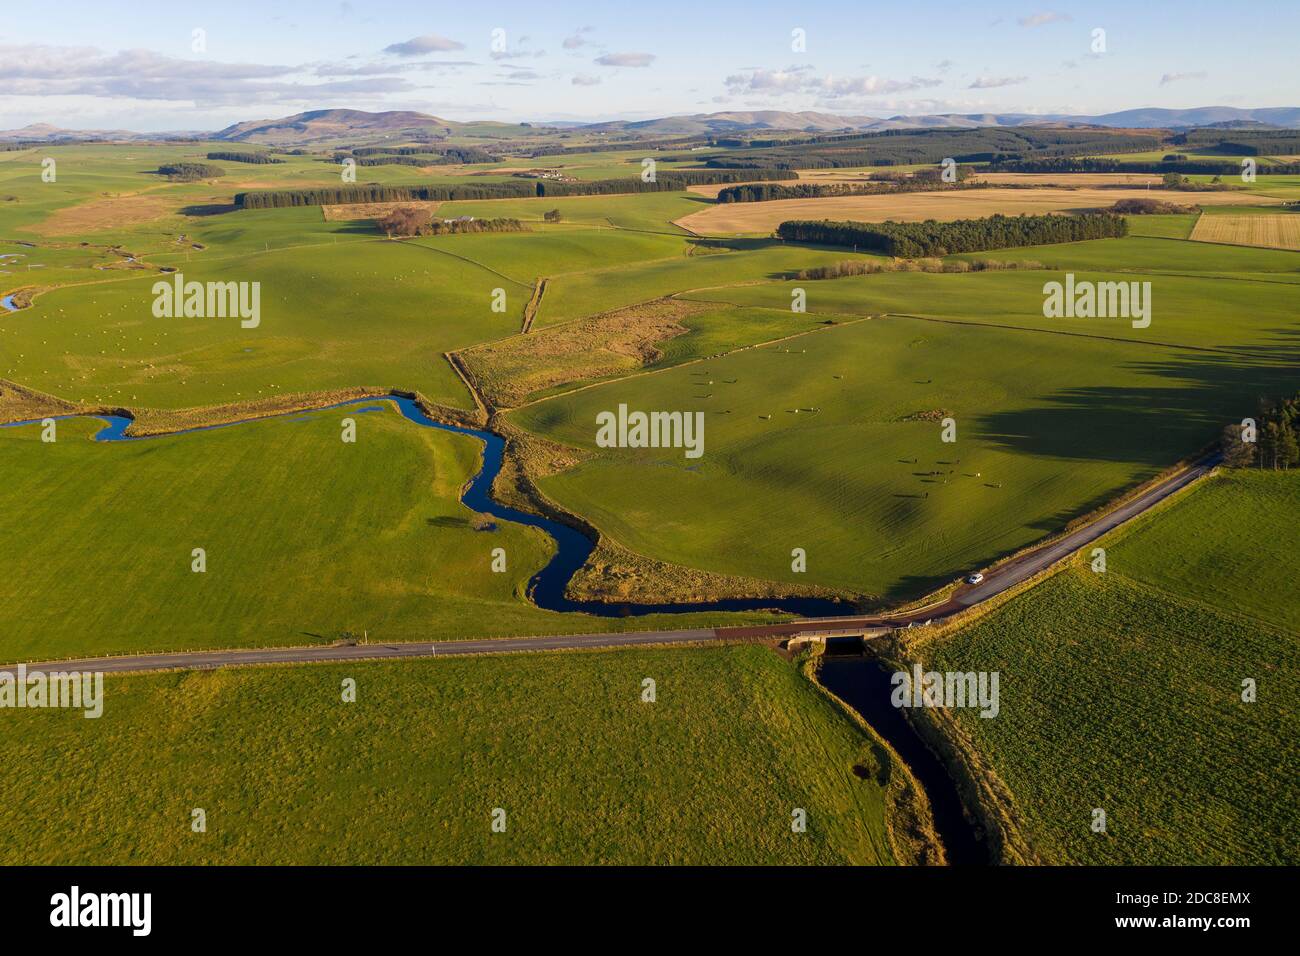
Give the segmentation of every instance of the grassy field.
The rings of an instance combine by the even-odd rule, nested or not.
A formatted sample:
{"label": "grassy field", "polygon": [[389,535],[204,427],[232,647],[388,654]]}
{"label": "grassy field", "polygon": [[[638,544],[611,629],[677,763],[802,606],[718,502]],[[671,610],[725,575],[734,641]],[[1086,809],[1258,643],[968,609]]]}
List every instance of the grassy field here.
{"label": "grassy field", "polygon": [[646,369],[660,369],[740,348],[813,330],[822,324],[820,318],[767,309],[738,308],[672,299],[661,299],[597,316],[559,324],[459,353],[474,374],[476,383],[496,407],[508,408],[557,393],[576,385],[638,373]]}
{"label": "grassy field", "polygon": [[[1294,549],[1277,540],[1278,521],[1291,521],[1300,489],[1297,476],[1268,473],[1221,477],[1103,544],[1107,546],[1107,573],[1094,575],[1082,561],[924,653],[925,667],[941,670],[998,670],[1001,687],[1000,716],[986,721],[968,709],[953,712],[979,752],[1009,787],[1034,845],[1052,862],[1120,865],[1289,864],[1300,862],[1300,807],[1294,782],[1300,769],[1296,620],[1300,618]],[[1240,698],[1245,677],[1257,681],[1258,701],[1247,704]],[[1093,808],[1106,810],[1106,834],[1090,831]]]}
{"label": "grassy field", "polygon": [[[885,791],[876,780],[894,771],[890,758],[791,665],[763,647],[742,646],[693,650],[654,650],[274,668],[106,678],[104,715],[96,721],[68,711],[13,711],[0,750],[9,771],[0,783],[0,860],[7,864],[394,864],[887,864],[894,859],[885,831]],[[207,833],[191,832],[191,810],[206,810]],[[793,809],[807,810],[807,833],[790,829]],[[356,703],[340,702],[345,678],[356,680]],[[656,681],[656,702],[641,703],[642,680]],[[506,832],[491,832],[492,812],[506,810]]]}
{"label": "grassy field", "polygon": [[[237,318],[155,318],[153,286],[162,277],[155,273],[57,289],[39,297],[33,307],[0,322],[0,375],[71,400],[151,407],[178,408],[347,386],[370,385],[418,390],[435,402],[472,408],[471,397],[442,356],[443,351],[515,333],[532,288],[463,259],[425,247],[379,241],[308,247],[230,258],[197,257],[177,265],[187,281],[260,282],[260,325],[244,329]],[[506,290],[506,313],[491,311],[495,288]]]}
{"label": "grassy field", "polygon": [[[697,567],[782,581],[809,581],[891,599],[911,597],[967,569],[1024,546],[1213,439],[1224,421],[1252,407],[1262,379],[1289,376],[1287,368],[1204,359],[1194,352],[1008,329],[890,318],[834,327],[782,343],[605,385],[517,409],[509,417],[527,429],[591,451],[592,459],[541,482],[545,491],[639,554]],[[705,413],[705,454],[692,462],[678,449],[596,449],[595,415],[623,403],[632,408]],[[956,444],[941,443],[939,419],[949,414],[959,423]],[[792,573],[789,553],[797,546],[808,550],[808,572]]]}
{"label": "grassy field", "polygon": [[1182,240],[1189,238],[1198,218],[1197,214],[1159,214],[1157,215],[1140,215],[1128,216],[1129,236],[1134,237],[1144,237],[1178,239]]}
{"label": "grassy field", "polygon": [[[92,443],[99,421],[80,419],[60,422],[55,444],[41,443],[39,425],[0,428],[0,454],[6,479],[0,491],[0,531],[6,572],[0,580],[0,661],[187,648],[331,643],[348,632],[375,640],[421,640],[459,636],[558,633],[665,625],[665,619],[601,619],[541,611],[518,597],[532,575],[550,557],[551,543],[541,532],[504,522],[491,531],[475,531],[458,491],[480,466],[481,444],[475,439],[417,427],[388,410],[363,413],[352,407],[124,444]],[[491,572],[492,549],[506,550],[507,573]],[[345,416],[357,422],[356,444],[340,441]],[[192,549],[206,549],[207,571],[191,571]]]}
{"label": "grassy field", "polygon": [[[968,274],[890,273],[813,282],[772,282],[689,293],[688,299],[788,310],[793,288],[805,288],[807,312],[830,316],[900,313],[994,326],[1107,338],[1145,345],[1166,344],[1193,350],[1213,349],[1230,356],[1220,364],[1222,376],[1232,375],[1238,364],[1283,369],[1295,356],[1294,274],[1267,276],[1234,274],[1229,277],[1196,273],[1095,271],[1082,262],[1067,267],[1064,253],[1056,253],[1058,271],[998,271]],[[1065,281],[1065,271],[1074,272],[1076,282],[1150,281],[1151,324],[1135,328],[1130,317],[1078,318],[1043,316],[1045,283]],[[1103,242],[1141,242],[1202,249],[1230,262],[1234,253],[1296,257],[1295,253],[1143,239]],[[1009,250],[987,257],[1020,260],[1038,255],[1039,249]],[[1169,259],[1170,270],[1199,264],[1194,256]],[[1107,258],[1123,249],[1099,250]]]}
{"label": "grassy field", "polygon": [[1194,493],[1180,498],[1176,504],[1139,522],[1131,530],[1112,536],[1108,551],[1108,570],[1188,600],[1200,601],[1259,621],[1292,634],[1300,634],[1300,591],[1293,587],[1299,561],[1291,541],[1268,530],[1286,527],[1300,512],[1300,474],[1257,470],[1225,470]]}

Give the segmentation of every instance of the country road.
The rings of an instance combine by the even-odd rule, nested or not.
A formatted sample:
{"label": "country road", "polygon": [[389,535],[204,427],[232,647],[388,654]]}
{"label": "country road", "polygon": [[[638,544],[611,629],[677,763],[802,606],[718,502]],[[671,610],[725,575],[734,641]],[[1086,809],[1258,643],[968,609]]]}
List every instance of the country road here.
{"label": "country road", "polygon": [[[748,639],[775,639],[798,635],[907,625],[940,620],[994,597],[1026,581],[1206,475],[1221,460],[1215,454],[1192,465],[1065,536],[1020,555],[986,574],[985,580],[976,586],[964,586],[943,602],[901,613],[865,616],[804,618],[779,624],[655,631],[641,631],[443,641],[332,645],[158,653],[26,663],[27,672],[55,670],[68,671],[130,672],[203,669],[244,665],[369,660],[681,644]],[[18,664],[0,665],[0,671],[12,671]]]}

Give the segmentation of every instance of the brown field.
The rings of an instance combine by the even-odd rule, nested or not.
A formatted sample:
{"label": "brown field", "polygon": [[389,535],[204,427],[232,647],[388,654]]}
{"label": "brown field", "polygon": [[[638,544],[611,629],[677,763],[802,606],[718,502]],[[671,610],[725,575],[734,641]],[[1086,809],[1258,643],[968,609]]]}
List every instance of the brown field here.
{"label": "brown field", "polygon": [[1148,183],[1160,183],[1161,177],[1156,174],[1120,173],[1031,173],[977,172],[970,178],[974,181],[996,184],[1071,187],[1136,186],[1144,186]]}
{"label": "brown field", "polygon": [[[866,222],[944,220],[982,217],[1000,213],[1010,215],[1076,211],[1108,207],[1120,199],[1149,198],[1156,194],[1144,189],[1105,188],[1097,187],[1070,189],[1047,187],[1021,190],[993,189],[943,193],[916,192],[897,195],[854,196],[713,205],[675,221],[676,224],[699,234],[771,233],[782,221],[800,219],[857,220]],[[1226,192],[1194,194],[1197,205],[1221,204],[1276,204],[1279,200],[1254,194]]]}
{"label": "brown field", "polygon": [[1300,250],[1300,214],[1234,216],[1228,215],[1200,216],[1189,238],[1195,241],[1222,243]]}
{"label": "brown field", "polygon": [[873,173],[885,171],[902,172],[915,168],[911,166],[902,166],[882,167],[863,167],[855,169],[830,169],[796,170],[799,181],[822,183],[843,182],[867,182]]}
{"label": "brown field", "polygon": [[419,208],[434,213],[441,204],[439,201],[389,201],[385,202],[326,205],[321,206],[324,220],[330,222],[336,221],[369,220],[377,219],[398,208]]}
{"label": "brown field", "polygon": [[128,226],[155,220],[175,212],[177,208],[176,204],[162,195],[141,193],[127,196],[98,199],[57,210],[42,222],[32,226],[29,231],[46,236],[71,235],[92,232],[113,227]]}
{"label": "brown field", "polygon": [[661,354],[656,344],[689,331],[681,320],[713,307],[707,304],[661,299],[468,349],[458,353],[469,368],[490,404],[501,409],[516,406],[537,392],[578,381],[596,379],[638,369],[659,359]]}

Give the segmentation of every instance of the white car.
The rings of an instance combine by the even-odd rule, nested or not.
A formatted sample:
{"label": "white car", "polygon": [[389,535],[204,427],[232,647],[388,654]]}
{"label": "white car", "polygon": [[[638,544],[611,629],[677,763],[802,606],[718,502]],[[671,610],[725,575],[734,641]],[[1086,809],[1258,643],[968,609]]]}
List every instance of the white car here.
{"label": "white car", "polygon": [[984,574],[977,572],[967,576],[966,583],[973,585],[980,584],[984,579]]}

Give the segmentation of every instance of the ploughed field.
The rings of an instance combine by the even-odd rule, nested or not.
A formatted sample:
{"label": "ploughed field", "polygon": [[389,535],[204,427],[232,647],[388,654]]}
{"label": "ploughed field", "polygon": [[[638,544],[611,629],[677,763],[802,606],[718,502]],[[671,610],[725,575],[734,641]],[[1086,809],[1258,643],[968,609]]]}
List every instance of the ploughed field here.
{"label": "ploughed field", "polygon": [[[1294,782],[1300,769],[1300,720],[1295,705],[1300,689],[1293,663],[1300,648],[1300,602],[1295,593],[1294,549],[1279,530],[1293,523],[1300,504],[1300,474],[1252,471],[1227,473],[1097,543],[1106,548],[1106,571],[1095,574],[1086,559],[924,652],[925,667],[943,671],[1000,671],[1000,711],[997,719],[982,719],[971,709],[952,711],[980,755],[1010,789],[1031,840],[1051,862],[1130,865],[1296,865],[1300,836],[1300,807]],[[1106,833],[1092,832],[1093,810],[1106,811]],[[1254,683],[1254,702],[1243,701],[1246,680]]]}

